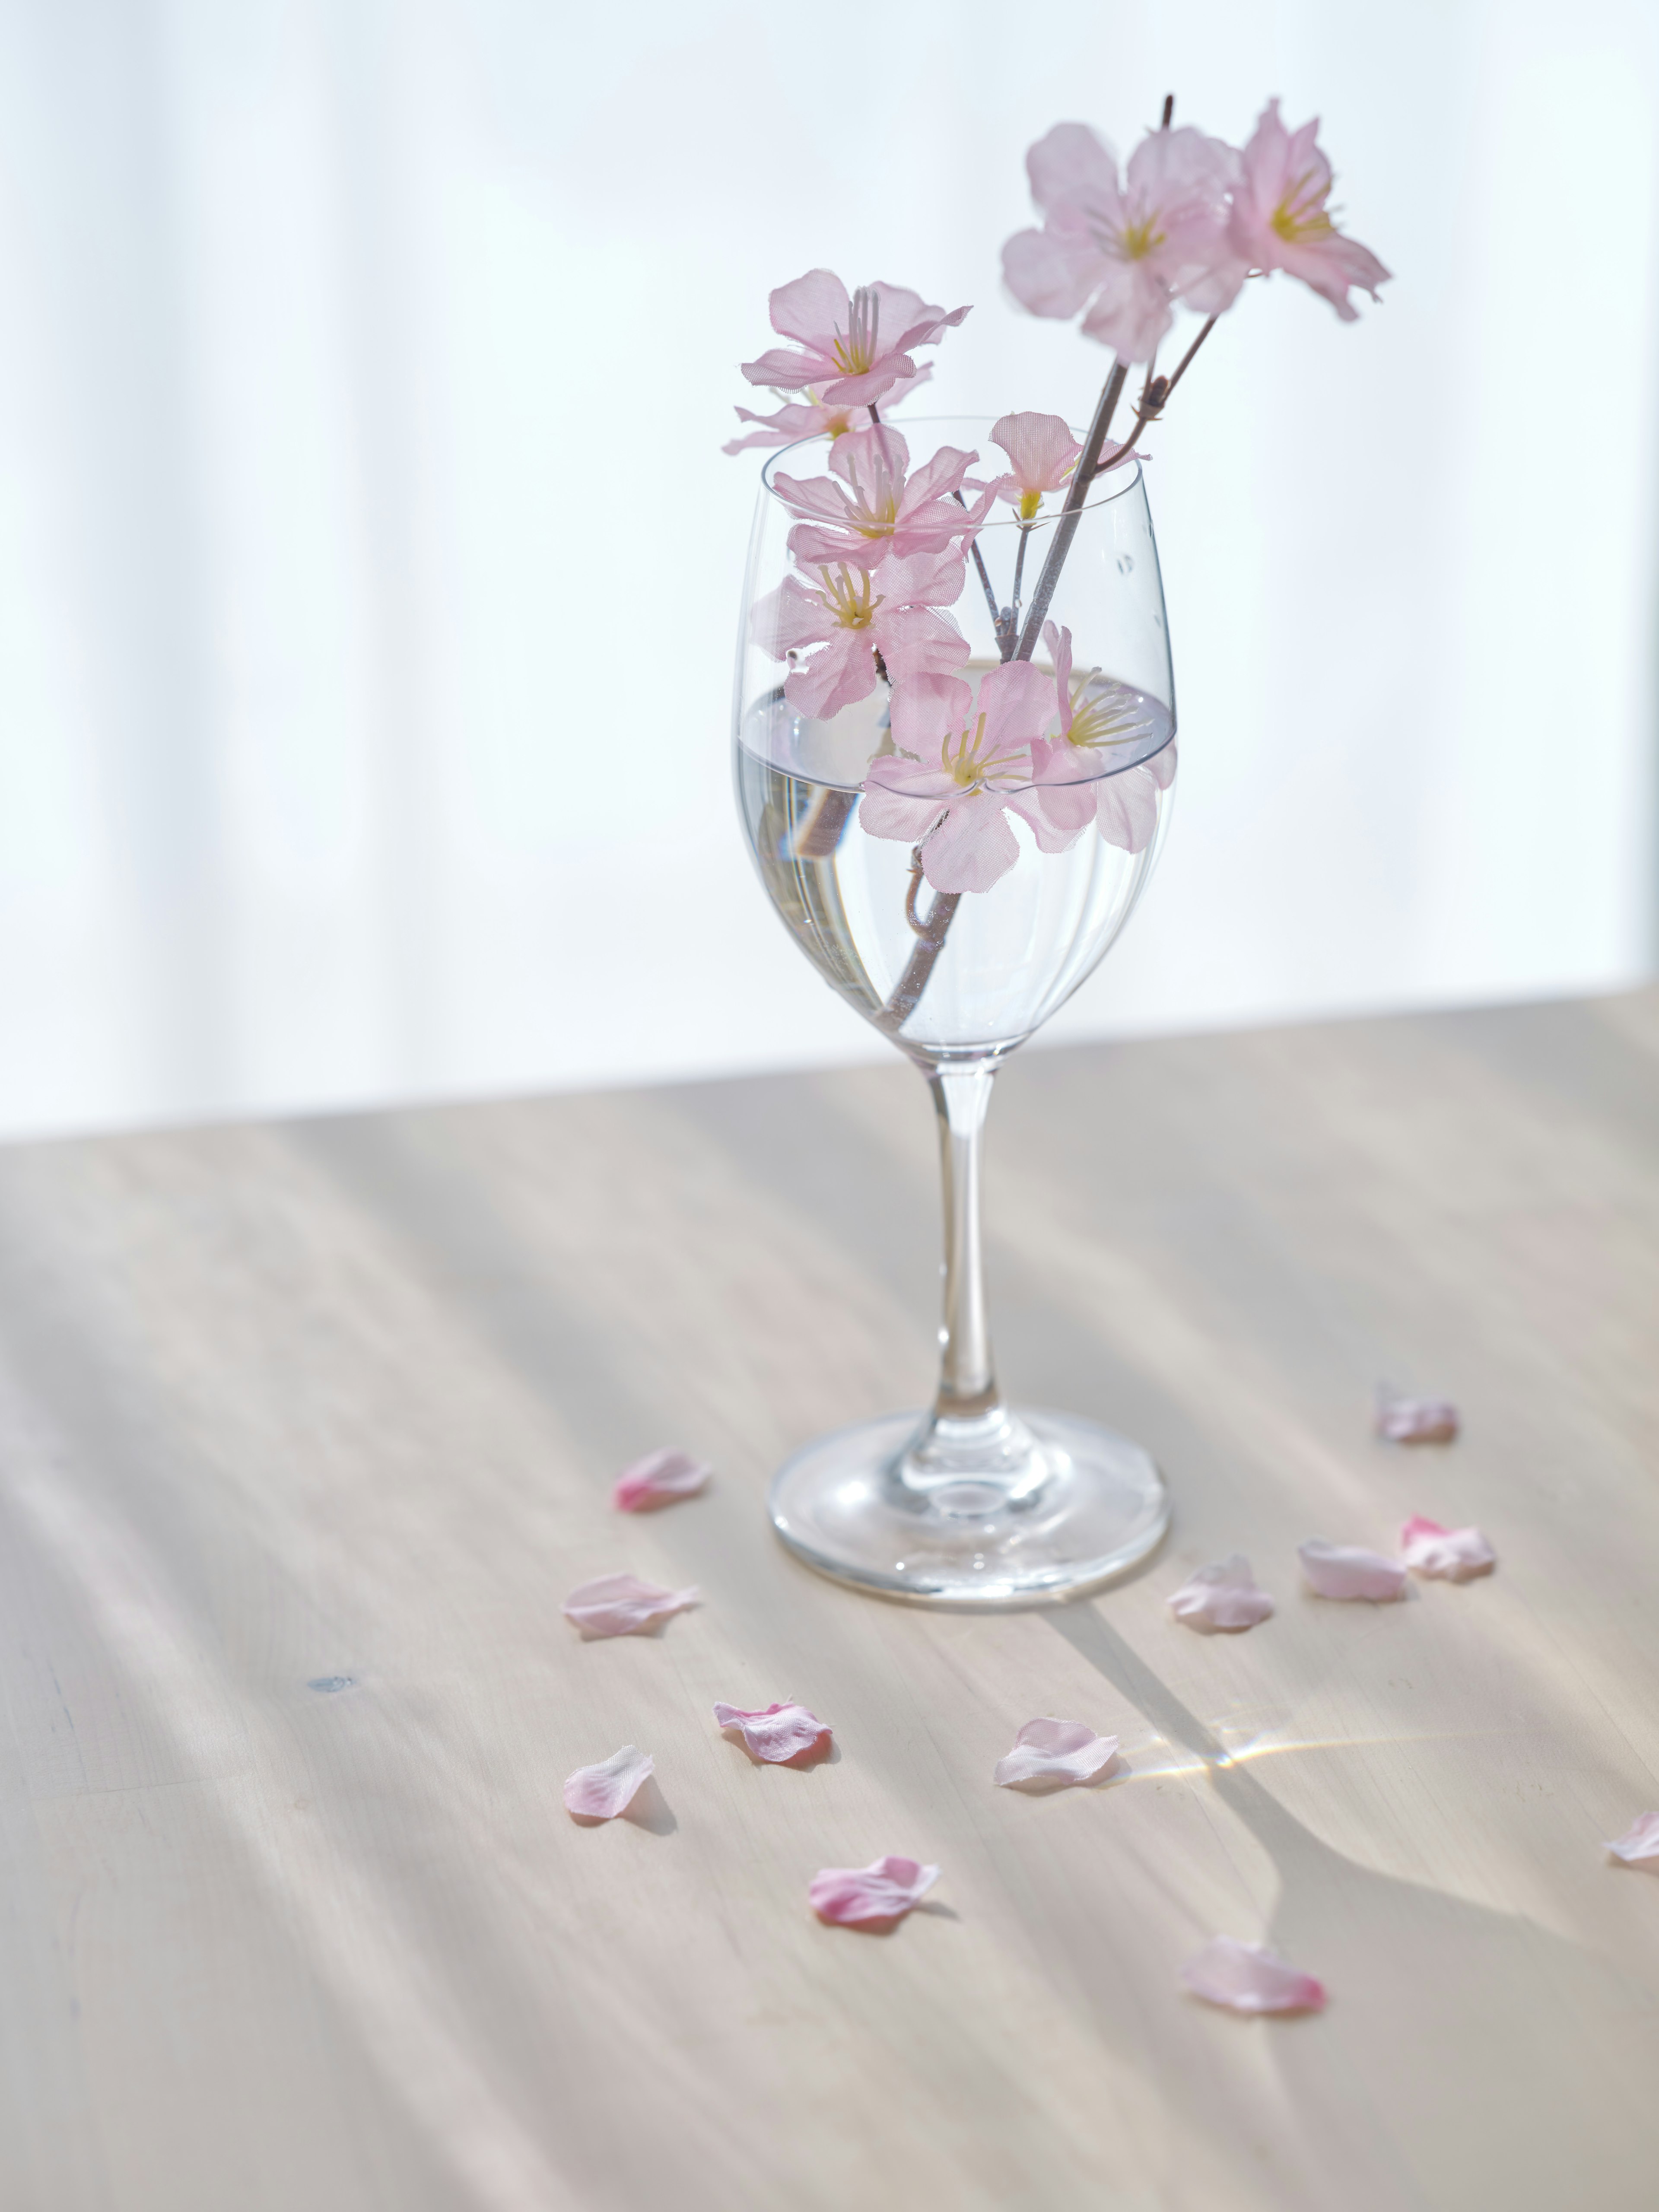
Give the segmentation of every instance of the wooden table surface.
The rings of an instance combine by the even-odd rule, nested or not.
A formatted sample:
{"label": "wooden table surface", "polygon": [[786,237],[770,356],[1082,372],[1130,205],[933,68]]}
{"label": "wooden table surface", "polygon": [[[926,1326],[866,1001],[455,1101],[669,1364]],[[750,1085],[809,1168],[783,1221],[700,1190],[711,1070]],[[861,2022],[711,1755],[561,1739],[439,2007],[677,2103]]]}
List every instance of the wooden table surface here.
{"label": "wooden table surface", "polygon": [[[1013,1395],[1106,1417],[1155,1449],[1176,1501],[1171,1540],[1138,1578],[1091,1601],[1006,1616],[927,1613],[843,1593],[783,1553],[761,1510],[769,1470],[799,1440],[929,1389],[937,1253],[930,1107],[903,1064],[842,1073],[21,1147],[0,1155],[0,1601],[6,1705],[0,1928],[0,2203],[6,2212],[610,2212],[1100,2207],[1116,2212],[1650,2212],[1659,2199],[1659,1879],[1609,1865],[1601,1845],[1659,1797],[1659,993],[1602,1001],[1031,1054],[1008,1067],[992,1114],[988,1224],[1001,1367]],[[1501,1554],[1495,1577],[1376,1608],[1305,1595],[1293,1547],[1310,1534],[1388,1548],[1408,1513],[1483,1526]],[[1178,1964],[1214,1932],[1269,1942],[1330,1987],[1323,2017],[1247,2023],[1179,1994]],[[823,1928],[807,1911],[809,1875],[892,1851],[939,1862],[938,1899],[885,1939]],[[1130,1771],[1110,1786],[1037,1799],[993,1788],[991,1767],[1036,1714],[1080,1718],[1121,1738]],[[623,1567],[705,1595],[659,1637],[582,1644],[558,1611],[573,1584]],[[835,1723],[836,1757],[806,1773],[754,1767],[714,1730],[710,1706],[797,1697]],[[1164,1599],[1189,1570],[1242,1547],[1280,1609],[1247,1637],[1205,1639],[1172,1622]],[[561,1808],[562,1778],[630,1740],[655,1755],[660,1790],[644,1819],[578,1829]],[[707,1498],[647,1517],[608,1510],[607,1483],[630,1456],[674,1442],[716,1462]],[[1370,1437],[1367,1401],[1380,1376],[1459,1402],[1464,1439],[1412,1453]]]}

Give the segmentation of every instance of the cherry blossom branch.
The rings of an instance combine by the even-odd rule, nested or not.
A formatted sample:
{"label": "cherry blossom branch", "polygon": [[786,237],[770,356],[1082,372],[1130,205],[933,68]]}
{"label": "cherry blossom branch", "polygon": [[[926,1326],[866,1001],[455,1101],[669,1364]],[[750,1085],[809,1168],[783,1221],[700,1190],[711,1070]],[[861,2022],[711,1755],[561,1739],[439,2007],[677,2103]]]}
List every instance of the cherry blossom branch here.
{"label": "cherry blossom branch", "polygon": [[[874,1026],[895,1037],[919,1002],[941,951],[952,919],[963,894],[955,891],[938,893],[925,923],[912,922],[919,940],[899,982],[875,1020]],[[907,915],[914,912],[915,880],[907,903]]]}
{"label": "cherry blossom branch", "polygon": [[[1000,645],[1004,633],[1003,618],[975,537],[969,540],[969,549],[985,596],[995,633]],[[957,504],[966,509],[967,502],[959,489],[952,495]],[[1008,657],[1006,649],[1002,655],[1005,659]]]}
{"label": "cherry blossom branch", "polygon": [[1013,658],[1030,660],[1077,530],[1088,484],[1095,471],[1127,374],[1127,364],[1118,359],[1109,374],[1067,494],[1066,504],[1042,571],[1031,608]]}

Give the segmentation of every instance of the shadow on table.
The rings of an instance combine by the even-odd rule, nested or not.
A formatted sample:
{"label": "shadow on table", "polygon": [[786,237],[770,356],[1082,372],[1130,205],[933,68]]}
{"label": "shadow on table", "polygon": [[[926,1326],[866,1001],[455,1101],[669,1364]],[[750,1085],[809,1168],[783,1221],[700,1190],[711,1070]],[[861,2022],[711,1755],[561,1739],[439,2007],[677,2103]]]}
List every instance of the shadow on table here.
{"label": "shadow on table", "polygon": [[[1659,2141],[1650,2086],[1656,2015],[1653,1994],[1601,1956],[1531,1922],[1370,1869],[1322,1842],[1245,1770],[1090,1602],[1045,1615],[1057,1632],[1158,1729],[1204,1765],[1215,1793],[1275,1863],[1280,1892],[1266,1939],[1291,1963],[1319,1976],[1332,1994],[1317,2033],[1284,2033],[1282,2022],[1237,2023],[1241,2034],[1271,2034],[1277,2070],[1294,2112],[1328,2142],[1344,2145],[1350,2212],[1367,2204],[1555,2208],[1594,2203],[1599,2212],[1635,2212],[1651,2203],[1651,2165]],[[1249,1938],[1254,1929],[1214,1930]],[[1592,1854],[1584,1879],[1600,1875]]]}

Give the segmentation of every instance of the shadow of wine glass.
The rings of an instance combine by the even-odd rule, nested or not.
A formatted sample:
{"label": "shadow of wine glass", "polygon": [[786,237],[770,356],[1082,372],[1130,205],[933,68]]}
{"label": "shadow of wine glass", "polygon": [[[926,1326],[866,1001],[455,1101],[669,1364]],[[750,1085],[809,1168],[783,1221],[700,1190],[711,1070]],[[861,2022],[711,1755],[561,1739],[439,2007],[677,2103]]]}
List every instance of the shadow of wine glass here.
{"label": "shadow of wine glass", "polygon": [[[1610,1960],[1530,1921],[1369,1869],[1322,1842],[1280,1804],[1185,1705],[1091,1602],[1045,1615],[1056,1632],[1158,1730],[1201,1765],[1217,1796],[1274,1863],[1280,1889],[1266,1939],[1293,1964],[1320,1976],[1332,1994],[1317,2033],[1282,2033],[1290,2022],[1238,2023],[1244,2034],[1267,2028],[1277,2075],[1330,2185],[1341,2182],[1346,2208],[1432,2205],[1462,2212],[1488,2204],[1648,2212],[1658,2138],[1651,2063],[1659,2033],[1659,1996]],[[1243,2143],[1259,2121],[1241,2084],[1237,2111],[1193,2114],[1210,2125],[1235,2125]],[[1183,2084],[1160,2081],[1159,2092],[1179,2101]]]}

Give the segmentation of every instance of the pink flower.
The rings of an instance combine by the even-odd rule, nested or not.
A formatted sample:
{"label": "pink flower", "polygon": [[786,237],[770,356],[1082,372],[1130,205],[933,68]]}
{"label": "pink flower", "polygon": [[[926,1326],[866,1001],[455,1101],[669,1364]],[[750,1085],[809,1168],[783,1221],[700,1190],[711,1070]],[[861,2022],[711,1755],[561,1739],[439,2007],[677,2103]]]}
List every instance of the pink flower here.
{"label": "pink flower", "polygon": [[1278,100],[1270,100],[1241,157],[1242,174],[1234,193],[1228,234],[1234,251],[1250,268],[1263,271],[1285,270],[1328,301],[1345,321],[1358,319],[1348,295],[1352,286],[1378,298],[1377,288],[1391,274],[1372,252],[1334,228],[1327,204],[1334,178],[1329,161],[1317,145],[1317,118],[1291,134],[1280,120]]}
{"label": "pink flower", "polygon": [[[872,428],[870,408],[846,404],[825,404],[820,390],[808,386],[805,404],[787,404],[769,416],[739,407],[733,409],[739,420],[761,426],[747,435],[728,441],[721,449],[729,455],[753,447],[785,446],[817,435],[826,434],[833,440],[850,431]],[[881,404],[885,415],[933,376],[932,365],[925,365],[912,377],[902,379],[890,387]]]}
{"label": "pink flower", "polygon": [[833,1731],[805,1707],[793,1702],[774,1703],[766,1708],[750,1711],[717,1702],[713,1710],[720,1729],[739,1733],[748,1751],[756,1759],[767,1763],[794,1765],[804,1763],[828,1747]]}
{"label": "pink flower", "polygon": [[706,1487],[713,1471],[708,1465],[696,1462],[682,1450],[668,1448],[649,1454],[624,1470],[613,1486],[612,1502],[617,1510],[632,1512],[649,1510],[697,1494]]}
{"label": "pink flower", "polygon": [[1379,1390],[1376,1419],[1376,1434],[1388,1440],[1409,1444],[1449,1443],[1459,1434],[1459,1417],[1455,1407],[1445,1400],[1396,1398],[1385,1388]]}
{"label": "pink flower", "polygon": [[1239,156],[1221,143],[1190,128],[1152,131],[1134,151],[1121,186],[1115,155],[1088,125],[1059,124],[1031,148],[1026,159],[1032,194],[1045,219],[1043,228],[1018,233],[1003,248],[1004,275],[1018,301],[1035,314],[1066,319],[1087,305],[1082,328],[1127,362],[1150,362],[1171,325],[1176,300],[1209,314],[1231,305],[1248,269],[1228,243],[1228,195],[1238,171]]}
{"label": "pink flower", "polygon": [[834,1924],[858,1926],[874,1931],[890,1929],[917,1905],[939,1878],[939,1868],[901,1856],[887,1856],[862,1869],[824,1869],[809,1884],[809,1899],[819,1918]]}
{"label": "pink flower", "polygon": [[1659,1873],[1659,1811],[1639,1814],[1625,1836],[1605,1845],[1610,1854],[1621,1863]]}
{"label": "pink flower", "polygon": [[574,1818],[591,1821],[609,1820],[623,1812],[647,1778],[653,1772],[653,1759],[628,1743],[602,1763],[576,1770],[562,1784],[563,1802]]}
{"label": "pink flower", "polygon": [[[799,713],[826,720],[870,693],[878,681],[877,654],[893,681],[919,674],[950,674],[969,658],[969,646],[949,618],[933,611],[960,596],[966,567],[959,550],[950,548],[941,553],[886,558],[875,569],[820,567],[816,590],[791,576],[755,606],[752,619],[755,639],[774,657],[791,661],[785,696]],[[803,661],[801,653],[815,646],[823,648]]]}
{"label": "pink flower", "polygon": [[1188,1990],[1207,2002],[1247,2014],[1322,2010],[1328,2000],[1324,1986],[1314,1978],[1292,1968],[1266,1947],[1243,1943],[1218,1936],[1180,1969],[1180,1977]]}
{"label": "pink flower", "polygon": [[804,567],[836,564],[872,568],[886,557],[941,552],[957,539],[970,536],[988,511],[994,496],[988,489],[972,509],[964,508],[954,496],[977,454],[945,447],[913,475],[908,473],[908,447],[898,431],[884,426],[848,434],[833,441],[828,462],[834,477],[802,480],[776,473],[773,486],[791,512],[805,518],[788,535],[789,553]]}
{"label": "pink flower", "polygon": [[1011,465],[1011,472],[998,479],[993,488],[997,496],[1016,505],[1021,520],[1032,520],[1039,511],[1044,494],[1060,490],[1069,481],[1082,448],[1061,417],[1036,412],[1004,415],[992,428],[992,441],[1004,450]]}
{"label": "pink flower", "polygon": [[1307,1581],[1316,1594],[1327,1599],[1387,1602],[1403,1596],[1407,1570],[1402,1562],[1361,1547],[1334,1546],[1322,1540],[1311,1540],[1297,1548]]}
{"label": "pink flower", "polygon": [[988,890],[1018,860],[1018,844],[1004,810],[1011,808],[1030,823],[1042,850],[1062,850],[1076,833],[1059,840],[1030,782],[1030,746],[1053,712],[1050,681],[1028,662],[1014,661],[988,670],[981,679],[976,702],[971,686],[959,678],[921,675],[896,685],[890,708],[891,732],[900,754],[872,761],[864,784],[860,820],[868,834],[920,845],[924,873],[936,890]]}
{"label": "pink flower", "polygon": [[996,1765],[993,1778],[998,1786],[1054,1788],[1091,1782],[1110,1772],[1117,1763],[1118,1738],[1098,1736],[1086,1723],[1039,1717],[1023,1725],[1018,1731],[1013,1749]]}
{"label": "pink flower", "polygon": [[636,1633],[697,1602],[700,1595],[695,1586],[674,1592],[625,1573],[599,1577],[585,1583],[571,1593],[562,1609],[586,1640]]}
{"label": "pink flower", "polygon": [[826,270],[815,270],[769,295],[770,318],[775,331],[798,343],[800,351],[778,348],[742,367],[750,382],[784,391],[818,386],[823,404],[868,405],[879,400],[901,380],[918,375],[909,348],[935,343],[970,311],[967,306],[948,313],[906,289],[879,283],[860,288],[849,297],[842,281]]}
{"label": "pink flower", "polygon": [[1450,1531],[1422,1516],[1413,1516],[1402,1526],[1400,1552],[1407,1566],[1422,1576],[1462,1583],[1492,1571],[1496,1564],[1496,1553],[1480,1531],[1473,1526]]}
{"label": "pink flower", "polygon": [[1146,849],[1157,830],[1159,794],[1172,781],[1176,764],[1175,744],[1170,739],[1136,765],[1115,770],[1111,764],[1115,753],[1126,747],[1145,750],[1162,732],[1168,714],[1146,696],[1091,671],[1073,684],[1071,632],[1049,622],[1042,635],[1054,663],[1060,735],[1033,744],[1032,775],[1042,793],[1042,805],[1056,835],[1070,842],[1093,821],[1104,841],[1133,854]]}
{"label": "pink flower", "polygon": [[1168,1600],[1174,1616],[1202,1633],[1244,1632],[1271,1617],[1275,1610],[1273,1597],[1255,1583],[1248,1559],[1235,1553],[1221,1563],[1196,1571]]}

